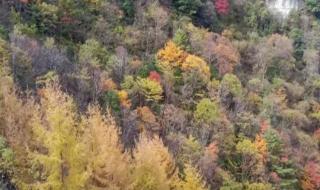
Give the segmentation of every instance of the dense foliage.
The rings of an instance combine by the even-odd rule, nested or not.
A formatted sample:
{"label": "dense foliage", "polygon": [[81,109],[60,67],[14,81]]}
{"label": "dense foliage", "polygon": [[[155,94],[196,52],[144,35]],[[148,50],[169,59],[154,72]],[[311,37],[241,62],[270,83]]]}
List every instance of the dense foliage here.
{"label": "dense foliage", "polygon": [[274,190],[320,190],[320,0],[303,0],[300,10],[292,11],[288,17],[277,16],[269,10],[265,0],[53,0],[0,0],[0,189],[39,190]]}

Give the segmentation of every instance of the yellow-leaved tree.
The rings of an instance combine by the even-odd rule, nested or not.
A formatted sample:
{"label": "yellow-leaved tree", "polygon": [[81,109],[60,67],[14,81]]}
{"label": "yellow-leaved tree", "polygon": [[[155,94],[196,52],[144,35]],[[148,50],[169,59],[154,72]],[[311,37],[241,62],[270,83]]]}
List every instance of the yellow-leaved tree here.
{"label": "yellow-leaved tree", "polygon": [[164,48],[158,51],[157,55],[157,59],[160,61],[160,65],[165,68],[167,69],[171,69],[175,67],[180,67],[181,65],[184,61],[187,55],[184,51],[173,42],[172,41],[168,41]]}
{"label": "yellow-leaved tree", "polygon": [[92,184],[90,187],[91,190],[105,188],[103,189],[114,190],[128,189],[129,179],[129,167],[128,162],[129,158],[122,150],[123,148],[120,143],[118,133],[115,122],[109,114],[105,115],[102,115],[100,109],[96,106],[89,107],[88,116],[83,119],[83,123],[85,128],[85,134],[86,148],[88,152],[87,157],[89,158],[88,167],[90,170],[90,184]]}
{"label": "yellow-leaved tree", "polygon": [[205,188],[205,184],[202,180],[202,178],[195,168],[194,169],[191,165],[187,164],[185,167],[184,171],[185,175],[184,180],[179,183],[178,189],[181,190],[207,190],[206,186]]}
{"label": "yellow-leaved tree", "polygon": [[150,139],[142,135],[134,152],[134,169],[132,175],[133,180],[132,187],[133,190],[169,190],[173,188],[177,183],[178,178],[174,161],[167,149],[159,138]]}
{"label": "yellow-leaved tree", "polygon": [[157,82],[153,80],[151,80],[147,78],[142,78],[138,77],[136,82],[138,89],[139,93],[144,96],[145,100],[148,101],[155,101],[155,102],[159,101],[163,98],[162,96],[163,90],[161,85]]}
{"label": "yellow-leaved tree", "polygon": [[40,164],[39,171],[43,180],[35,184],[37,189],[48,190],[60,190],[64,189],[69,190],[79,190],[84,189],[88,176],[86,169],[86,157],[83,144],[79,141],[79,135],[76,111],[74,103],[70,97],[61,91],[58,85],[51,85],[44,90],[41,99],[41,104],[39,105],[37,113],[33,117],[33,131],[35,138],[38,142],[38,148],[31,153],[31,157]]}

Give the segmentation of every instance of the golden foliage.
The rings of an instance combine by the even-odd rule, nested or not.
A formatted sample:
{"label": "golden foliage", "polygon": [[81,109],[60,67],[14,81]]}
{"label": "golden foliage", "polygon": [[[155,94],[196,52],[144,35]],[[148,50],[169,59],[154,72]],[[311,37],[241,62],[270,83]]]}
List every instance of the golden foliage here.
{"label": "golden foliage", "polygon": [[175,164],[172,157],[169,153],[167,148],[164,146],[162,141],[158,138],[149,139],[143,135],[140,139],[134,154],[135,161],[134,162],[135,166],[133,174],[133,190],[170,190],[177,182],[177,177]]}
{"label": "golden foliage", "polygon": [[77,135],[78,133],[76,118],[75,106],[71,97],[60,91],[59,87],[57,85],[53,85],[45,89],[44,95],[41,99],[41,104],[39,107],[38,112],[33,115],[33,131],[36,139],[42,148],[34,151],[31,155],[34,160],[39,162],[43,166],[45,179],[43,183],[42,182],[35,185],[41,189],[59,190],[62,189],[82,189],[86,183],[88,175],[86,169],[86,158],[83,144],[79,140]]}
{"label": "golden foliage", "polygon": [[137,113],[140,119],[140,121],[138,125],[139,129],[143,132],[143,131],[150,130],[154,132],[160,130],[160,126],[158,122],[157,121],[156,117],[150,109],[149,107],[145,106],[143,107],[138,107],[137,109]]}
{"label": "golden foliage", "polygon": [[267,148],[267,144],[265,140],[260,136],[262,135],[257,135],[255,139],[255,142],[254,143],[257,149],[259,154],[261,155],[263,163],[265,163],[267,160],[268,152]]}
{"label": "golden foliage", "polygon": [[119,144],[118,131],[115,122],[109,114],[105,116],[101,114],[100,110],[97,106],[89,107],[88,116],[82,119],[84,120],[83,124],[85,128],[85,140],[88,152],[87,156],[88,156],[89,163],[88,167],[90,170],[90,175],[92,182],[93,186],[103,187],[109,189],[125,189],[128,183],[128,158],[126,154],[122,152],[122,147],[120,143]]}
{"label": "golden foliage", "polygon": [[147,78],[142,78],[138,77],[136,82],[137,84],[137,86],[142,95],[144,96],[147,101],[159,101],[162,99],[162,95],[163,91],[162,87],[158,82],[151,80]]}
{"label": "golden foliage", "polygon": [[185,60],[182,64],[181,67],[183,71],[190,72],[197,72],[201,76],[206,79],[209,80],[210,76],[210,69],[206,62],[201,58],[197,56],[193,55],[188,55]]}
{"label": "golden foliage", "polygon": [[123,90],[120,90],[118,93],[119,100],[121,105],[122,106],[129,109],[131,106],[131,102],[129,98],[128,99],[128,95],[127,91]]}
{"label": "golden foliage", "polygon": [[171,69],[174,67],[179,67],[184,62],[186,55],[186,53],[173,42],[172,41],[168,41],[170,42],[167,42],[166,46],[157,53],[157,58],[160,62],[160,65],[164,67],[165,68]]}
{"label": "golden foliage", "polygon": [[184,180],[179,183],[179,185],[178,189],[181,190],[207,190],[206,186],[205,188],[205,184],[202,180],[202,178],[197,171],[197,170],[190,165],[186,165],[184,170],[185,176]]}

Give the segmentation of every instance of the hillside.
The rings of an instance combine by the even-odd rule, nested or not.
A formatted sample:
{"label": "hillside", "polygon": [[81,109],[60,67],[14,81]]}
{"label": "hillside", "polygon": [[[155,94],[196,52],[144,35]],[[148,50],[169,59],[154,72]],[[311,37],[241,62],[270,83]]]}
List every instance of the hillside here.
{"label": "hillside", "polygon": [[273,190],[320,190],[320,0],[0,0],[0,189],[7,190]]}

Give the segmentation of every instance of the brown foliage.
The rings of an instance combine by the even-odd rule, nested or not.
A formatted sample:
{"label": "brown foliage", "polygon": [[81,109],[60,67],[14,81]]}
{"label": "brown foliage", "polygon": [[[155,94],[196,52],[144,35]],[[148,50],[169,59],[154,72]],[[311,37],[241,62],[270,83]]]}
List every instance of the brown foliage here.
{"label": "brown foliage", "polygon": [[217,62],[219,73],[220,75],[224,75],[224,74],[233,72],[234,68],[240,61],[240,55],[236,48],[233,47],[230,41],[223,37],[220,37],[218,41],[217,39],[217,44],[213,49],[214,54],[217,60]]}

